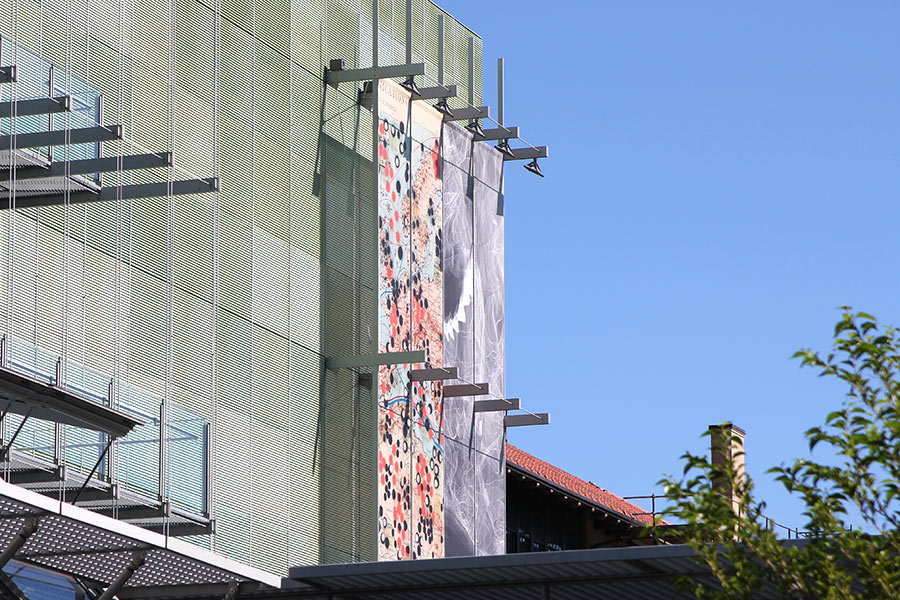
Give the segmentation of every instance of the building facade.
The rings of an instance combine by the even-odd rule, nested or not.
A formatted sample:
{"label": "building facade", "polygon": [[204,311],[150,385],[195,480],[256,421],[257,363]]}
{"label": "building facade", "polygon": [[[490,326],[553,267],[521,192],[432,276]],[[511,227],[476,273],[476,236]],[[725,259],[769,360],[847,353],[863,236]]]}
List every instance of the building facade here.
{"label": "building facade", "polygon": [[[7,481],[198,545],[234,560],[277,574],[297,565],[504,552],[504,414],[476,411],[474,396],[444,397],[443,385],[490,385],[489,397],[503,399],[503,278],[502,153],[400,85],[383,78],[375,90],[352,83],[326,85],[326,68],[339,58],[347,70],[378,65],[425,63],[418,86],[457,86],[449,110],[467,110],[481,103],[481,39],[430,0],[411,0],[409,46],[406,3],[380,1],[374,48],[371,0],[14,0],[0,9],[0,64],[16,69],[0,89],[12,112],[2,119],[0,162],[8,209],[0,212],[0,326],[3,368],[134,416],[143,423],[122,438],[5,412],[1,432],[11,448],[2,466]],[[419,351],[425,360],[329,369],[328,358]],[[411,369],[457,367],[456,381],[412,381]],[[24,115],[26,101],[58,97],[63,109]],[[25,147],[19,142],[46,131],[64,132],[64,142]],[[373,118],[381,123],[373,157]]]}
{"label": "building facade", "polygon": [[[507,474],[506,497],[506,553],[545,552],[655,544],[657,540],[645,534],[645,528],[653,523],[656,515],[625,499],[588,481],[583,480],[512,445],[506,444],[506,470]],[[660,521],[660,532],[668,524],[664,521]]]}

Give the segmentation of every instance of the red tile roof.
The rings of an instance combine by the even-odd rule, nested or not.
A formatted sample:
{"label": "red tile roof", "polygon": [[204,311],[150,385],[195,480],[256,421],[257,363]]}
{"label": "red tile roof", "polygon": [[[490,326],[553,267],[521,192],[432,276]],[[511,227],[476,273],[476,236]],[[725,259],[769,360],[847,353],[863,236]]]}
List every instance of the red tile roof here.
{"label": "red tile roof", "polygon": [[514,446],[506,442],[506,456],[507,462],[541,477],[546,480],[577,495],[645,523],[652,523],[652,515],[640,514],[648,511],[592,483],[581,479]]}

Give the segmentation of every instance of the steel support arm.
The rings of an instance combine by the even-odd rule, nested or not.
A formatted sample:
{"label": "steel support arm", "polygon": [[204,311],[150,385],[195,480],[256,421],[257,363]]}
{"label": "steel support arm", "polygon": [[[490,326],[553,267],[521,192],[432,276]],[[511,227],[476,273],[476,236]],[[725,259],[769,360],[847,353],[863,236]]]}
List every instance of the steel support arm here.
{"label": "steel support arm", "polygon": [[71,110],[71,96],[60,96],[62,97],[28,99],[0,102],[0,118],[10,118],[15,115],[16,117],[48,114],[66,112]]}
{"label": "steel support arm", "polygon": [[[133,199],[168,196],[170,192],[168,182],[155,182],[157,183],[136,184],[123,186],[104,188],[98,193],[78,191],[69,194],[69,202],[74,203],[80,203],[104,201],[111,201],[119,199]],[[218,177],[206,179],[173,181],[171,185],[171,195],[183,195],[205,193],[218,191],[219,183]],[[53,195],[31,196],[16,198],[16,206],[20,208],[42,206],[61,205],[65,203],[65,194],[51,194]]]}
{"label": "steel support arm", "polygon": [[[35,179],[117,171],[145,169],[167,167],[172,165],[171,153],[166,152],[157,154],[152,153],[119,157],[96,158],[54,162],[47,168],[38,166],[20,167],[15,170],[15,176],[16,180]],[[8,169],[2,169],[0,173],[0,181],[12,178]]]}
{"label": "steel support arm", "polygon": [[325,360],[325,365],[327,369],[334,370],[342,368],[349,368],[414,363],[420,363],[425,361],[425,354],[423,350],[417,350],[415,351],[372,354],[344,357],[327,357]]}
{"label": "steel support arm", "polygon": [[98,126],[76,129],[48,131],[32,133],[25,133],[0,136],[0,150],[12,149],[33,148],[71,144],[90,143],[122,139],[122,126],[117,124],[112,126]]}
{"label": "steel support arm", "polygon": [[445,115],[443,120],[447,121],[470,120],[486,118],[490,118],[490,108],[486,106],[476,107],[452,108],[452,115]]}
{"label": "steel support arm", "polygon": [[424,100],[441,98],[456,97],[458,92],[457,85],[451,85],[447,86],[423,87],[419,88],[419,93],[415,100]]}
{"label": "steel support arm", "polygon": [[451,379],[457,379],[458,375],[458,371],[457,367],[446,367],[444,368],[414,369],[409,371],[410,381],[418,382],[446,380]]}
{"label": "steel support arm", "polygon": [[533,148],[525,148],[511,149],[513,156],[504,155],[504,161],[519,160],[527,160],[539,158],[547,158],[549,155],[549,150],[547,146],[540,146]]}
{"label": "steel support arm", "polygon": [[515,138],[519,137],[519,127],[501,127],[497,128],[483,129],[484,141],[498,140]]}
{"label": "steel support arm", "polygon": [[125,585],[131,577],[144,563],[145,558],[143,550],[138,550],[133,553],[131,562],[127,565],[123,571],[104,591],[96,600],[112,600],[116,595]]}
{"label": "steel support arm", "polygon": [[508,399],[484,400],[478,400],[474,401],[473,410],[475,412],[491,412],[515,410],[520,409],[520,398],[510,398]]}
{"label": "steel support arm", "polygon": [[539,413],[533,414],[527,413],[529,414],[507,415],[504,420],[505,427],[531,426],[538,425],[550,425],[550,417],[549,413]]}
{"label": "steel support arm", "polygon": [[35,532],[38,528],[38,517],[31,516],[26,518],[23,526],[10,542],[4,551],[0,555],[0,568],[8,563]]}
{"label": "steel support arm", "polygon": [[[441,99],[457,96],[457,85],[451,85],[449,86],[424,87],[418,88],[418,94],[414,95],[410,100],[417,101],[440,98]],[[360,90],[360,101],[365,107],[370,108],[372,95],[370,82],[367,82],[364,90]]]}
{"label": "steel support arm", "polygon": [[489,393],[489,383],[480,383],[478,384],[447,385],[443,387],[443,398],[470,396],[485,395]]}
{"label": "steel support arm", "polygon": [[425,74],[425,67],[424,63],[415,63],[413,64],[408,64],[388,66],[371,67],[359,69],[341,70],[326,70],[326,82],[335,88],[340,82],[361,81],[366,81],[391,78],[406,77]]}

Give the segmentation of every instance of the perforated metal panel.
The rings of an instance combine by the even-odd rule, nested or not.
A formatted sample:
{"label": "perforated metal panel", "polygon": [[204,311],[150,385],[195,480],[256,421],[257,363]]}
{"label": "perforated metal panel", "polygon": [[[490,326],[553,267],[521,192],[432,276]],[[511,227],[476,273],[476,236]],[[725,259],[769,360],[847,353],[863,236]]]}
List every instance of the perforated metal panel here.
{"label": "perforated metal panel", "polygon": [[[178,168],[190,174],[222,177],[218,195],[152,198],[0,214],[0,290],[0,330],[46,351],[48,360],[62,356],[70,377],[97,388],[85,373],[103,373],[102,386],[115,379],[114,403],[137,390],[148,397],[148,412],[185,410],[211,423],[211,516],[216,519],[216,534],[196,543],[252,564],[282,573],[289,564],[370,558],[375,537],[374,460],[360,440],[374,425],[373,400],[364,388],[349,397],[323,385],[323,355],[368,345],[373,308],[359,299],[371,296],[374,236],[372,224],[371,114],[365,109],[333,117],[357,103],[354,85],[332,90],[324,107],[322,69],[330,58],[344,58],[349,68],[371,63],[371,1],[359,0],[91,1],[44,0],[40,3],[22,1],[0,7],[0,32],[102,91],[107,123],[122,123],[132,144],[107,143],[102,155],[115,156],[127,150],[172,151]],[[144,440],[115,454],[133,492],[151,493],[159,480],[158,442]],[[184,464],[190,453],[173,441],[165,451],[163,492],[176,505],[192,504],[201,495]],[[382,0],[383,63],[404,58],[405,3]],[[438,8],[427,0],[414,0],[414,55],[426,55],[432,73]],[[465,84],[468,31],[447,17],[447,83]],[[350,231],[326,230],[322,213],[342,219],[321,201],[328,185],[344,186],[356,205]],[[87,471],[98,454],[99,441],[74,430],[63,432],[71,459]],[[171,168],[103,175],[106,185],[165,181],[175,176]],[[337,141],[329,160],[356,170],[349,182],[325,177],[321,141]],[[55,429],[27,426],[34,454],[47,447]],[[355,374],[325,375],[339,389],[355,386]],[[173,429],[172,438],[196,445],[198,436]]]}
{"label": "perforated metal panel", "polygon": [[117,579],[134,560],[137,552],[142,553],[143,561],[126,583],[125,590],[131,590],[159,586],[194,586],[233,582],[257,583],[268,589],[281,586],[279,578],[261,571],[228,562],[219,557],[133,526],[68,505],[61,505],[39,495],[0,481],[0,545],[6,548],[26,524],[26,519],[36,519],[37,527],[17,553],[17,557],[35,564],[58,570],[86,580],[96,589],[101,590]]}

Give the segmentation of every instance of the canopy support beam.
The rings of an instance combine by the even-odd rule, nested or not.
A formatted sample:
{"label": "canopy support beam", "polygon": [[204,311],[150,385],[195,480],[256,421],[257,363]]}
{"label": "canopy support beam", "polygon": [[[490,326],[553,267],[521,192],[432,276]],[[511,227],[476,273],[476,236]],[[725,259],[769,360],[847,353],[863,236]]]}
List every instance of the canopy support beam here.
{"label": "canopy support beam", "polygon": [[122,572],[115,581],[111,583],[97,600],[112,600],[115,596],[125,585],[135,572],[143,565],[145,558],[145,550],[138,550],[133,553],[131,562]]}
{"label": "canopy support beam", "polygon": [[9,545],[0,555],[0,569],[9,562],[27,541],[38,529],[38,517],[34,516],[25,517],[25,522],[23,526],[11,541]]}
{"label": "canopy support beam", "polygon": [[458,93],[458,89],[457,85],[451,85],[447,86],[439,85],[440,86],[426,87],[419,88],[419,93],[413,100],[424,100],[442,98],[456,97]]}

